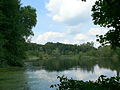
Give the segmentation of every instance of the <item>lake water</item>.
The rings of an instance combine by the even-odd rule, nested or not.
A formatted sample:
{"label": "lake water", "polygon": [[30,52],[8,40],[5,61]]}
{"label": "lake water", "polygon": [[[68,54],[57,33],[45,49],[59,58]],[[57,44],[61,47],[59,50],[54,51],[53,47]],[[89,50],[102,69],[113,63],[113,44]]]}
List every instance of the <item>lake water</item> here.
{"label": "lake water", "polygon": [[[93,65],[89,64],[92,66],[86,66],[88,65],[84,63],[82,66],[78,65],[71,67],[68,68],[67,64],[69,63],[65,62],[59,66],[57,63],[58,62],[53,62],[49,63],[51,66],[47,67],[48,63],[45,62],[44,64],[43,61],[39,63],[41,64],[33,65],[36,63],[32,64],[33,62],[29,62],[25,63],[28,64],[26,68],[26,70],[17,71],[1,72],[0,70],[0,90],[56,90],[50,88],[50,85],[53,84],[59,83],[58,79],[57,81],[57,76],[61,76],[64,75],[68,77],[68,78],[72,78],[78,80],[85,80],[83,81],[91,80],[95,81],[100,75],[105,75],[109,77],[116,76],[118,74],[118,70],[113,69],[115,68],[110,67],[109,68],[107,64],[105,69],[105,67],[98,64]],[[63,64],[65,65],[63,69],[58,69],[62,66],[63,68]],[[54,63],[53,65],[50,63]],[[70,64],[69,66],[71,66]]]}

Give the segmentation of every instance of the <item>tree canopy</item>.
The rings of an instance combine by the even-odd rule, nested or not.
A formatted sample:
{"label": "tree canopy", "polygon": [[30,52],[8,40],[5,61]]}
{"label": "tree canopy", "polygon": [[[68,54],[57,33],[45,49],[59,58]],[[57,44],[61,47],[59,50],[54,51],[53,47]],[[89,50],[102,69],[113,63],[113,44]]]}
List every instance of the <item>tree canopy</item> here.
{"label": "tree canopy", "polygon": [[97,39],[101,44],[102,42],[102,45],[108,44],[108,43],[112,45],[112,47],[120,47],[120,11],[119,13],[120,7],[120,0],[109,0],[111,1],[107,0],[98,0],[94,3],[96,4],[92,7],[92,13],[93,11],[92,15],[94,23],[94,24],[99,25],[102,27],[107,27],[111,29],[104,35],[97,36],[99,37],[99,39]]}
{"label": "tree canopy", "polygon": [[42,45],[34,43],[29,43],[28,46],[28,50],[31,51],[32,51],[32,56],[33,54],[33,53],[37,52],[38,55],[38,52],[42,52],[42,53],[55,56],[56,55],[75,55],[79,53],[80,52],[86,52],[91,50],[95,50],[97,48],[94,47],[94,43],[93,42],[89,42],[81,44],[82,45],[77,45],[65,44],[57,42],[58,43],[47,42],[49,43],[47,43],[44,45]]}
{"label": "tree canopy", "polygon": [[24,52],[26,48],[25,47],[27,39],[30,35],[33,35],[32,28],[36,23],[36,10],[30,6],[21,7],[20,0],[0,0],[0,62],[1,64],[6,63],[8,65],[20,65],[18,66],[22,65],[22,59],[26,57],[25,56]]}

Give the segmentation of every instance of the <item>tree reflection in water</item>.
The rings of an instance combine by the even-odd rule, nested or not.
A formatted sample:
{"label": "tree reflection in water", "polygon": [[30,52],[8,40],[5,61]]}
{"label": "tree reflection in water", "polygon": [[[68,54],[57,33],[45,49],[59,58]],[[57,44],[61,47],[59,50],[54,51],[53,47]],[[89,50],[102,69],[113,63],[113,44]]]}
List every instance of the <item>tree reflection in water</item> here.
{"label": "tree reflection in water", "polygon": [[120,75],[119,71],[120,73],[120,66],[119,68],[120,64],[120,60],[118,59],[114,59],[110,57],[105,57],[97,58],[85,56],[86,57],[84,57],[81,59],[70,59],[56,58],[49,60],[40,60],[33,62],[32,63],[33,66],[36,67],[40,67],[37,69],[41,69],[40,68],[47,70],[45,71],[60,71],[69,70],[73,68],[75,69],[79,68],[84,71],[91,72],[89,71],[94,72],[94,68],[97,64],[100,68],[104,68],[109,69],[113,71],[115,70],[116,71],[116,75],[119,76],[120,76],[119,73]]}

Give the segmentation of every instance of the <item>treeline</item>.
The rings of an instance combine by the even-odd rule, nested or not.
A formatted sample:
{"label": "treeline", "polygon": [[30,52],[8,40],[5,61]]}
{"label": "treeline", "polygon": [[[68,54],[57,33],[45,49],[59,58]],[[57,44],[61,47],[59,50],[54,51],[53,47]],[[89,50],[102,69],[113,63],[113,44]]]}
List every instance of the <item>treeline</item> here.
{"label": "treeline", "polygon": [[28,37],[31,35],[33,35],[32,28],[36,23],[36,10],[30,6],[26,6],[22,7],[20,1],[21,0],[0,0],[0,66],[12,65],[15,66],[22,66],[23,64],[22,60],[25,58],[26,42],[28,41]]}
{"label": "treeline", "polygon": [[[102,68],[107,68],[113,70],[119,71],[120,70],[119,66],[120,60],[120,48],[112,49],[111,50],[111,46],[103,46],[96,48],[95,49],[94,44],[89,42],[81,44],[82,45],[73,45],[69,44],[55,43],[50,42],[43,45],[32,43],[28,44],[29,51],[26,52],[29,58],[34,57],[32,58],[38,57],[39,61],[38,59],[33,65],[41,67],[42,66],[44,66],[44,69],[50,71],[58,70],[57,71],[67,70],[71,68],[76,67],[76,66],[81,68],[81,69],[89,71],[93,71],[94,70],[94,66],[97,65]],[[47,50],[50,51],[50,53],[47,53]],[[77,49],[77,53],[76,51]],[[48,49],[49,47],[49,50]]]}
{"label": "treeline", "polygon": [[27,47],[28,49],[28,51],[26,52],[29,58],[30,57],[35,56],[40,58],[41,59],[45,57],[48,59],[48,58],[52,57],[65,56],[69,58],[69,57],[73,57],[75,60],[75,58],[78,59],[84,59],[85,61],[85,58],[101,58],[101,59],[109,57],[107,58],[114,58],[112,59],[120,58],[120,48],[116,48],[115,51],[113,48],[112,50],[110,45],[106,46],[102,46],[97,48],[94,47],[94,43],[93,42],[89,42],[78,45],[67,44],[59,43],[60,42],[55,43],[49,42],[45,44],[45,45],[33,43],[28,43]]}
{"label": "treeline", "polygon": [[39,56],[41,54],[45,54],[54,56],[65,55],[75,55],[80,53],[81,52],[87,52],[91,50],[96,50],[95,46],[94,48],[94,43],[92,42],[82,43],[84,44],[79,45],[65,44],[57,42],[58,43],[47,42],[49,43],[47,43],[44,45],[33,43],[29,43],[28,46],[28,50],[30,51],[26,52],[30,55],[34,55]]}

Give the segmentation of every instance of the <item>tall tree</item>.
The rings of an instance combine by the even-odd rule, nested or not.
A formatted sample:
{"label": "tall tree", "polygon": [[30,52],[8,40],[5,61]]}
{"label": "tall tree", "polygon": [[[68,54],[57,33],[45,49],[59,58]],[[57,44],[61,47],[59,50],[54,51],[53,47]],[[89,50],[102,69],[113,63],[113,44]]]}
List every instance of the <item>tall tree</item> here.
{"label": "tall tree", "polygon": [[99,37],[98,41],[104,45],[109,43],[110,45],[111,43],[112,47],[120,47],[120,11],[119,13],[120,7],[120,0],[109,0],[111,1],[107,0],[97,0],[95,3],[95,4],[92,9],[93,12],[92,15],[94,23],[94,24],[99,25],[103,27],[107,27],[111,29],[104,35],[97,36]]}
{"label": "tall tree", "polygon": [[5,61],[3,62],[7,62],[8,65],[17,65],[21,66],[22,64],[22,60],[25,56],[24,51],[25,51],[25,47],[27,38],[31,35],[33,35],[32,30],[31,30],[34,25],[35,27],[36,21],[36,14],[35,9],[29,6],[23,7],[21,7],[20,0],[0,0],[0,13],[1,11],[0,17],[1,15],[0,21],[1,19],[0,24],[0,43],[3,43],[0,45],[4,50],[3,49],[4,53],[3,51],[4,55],[4,58],[1,58]]}

